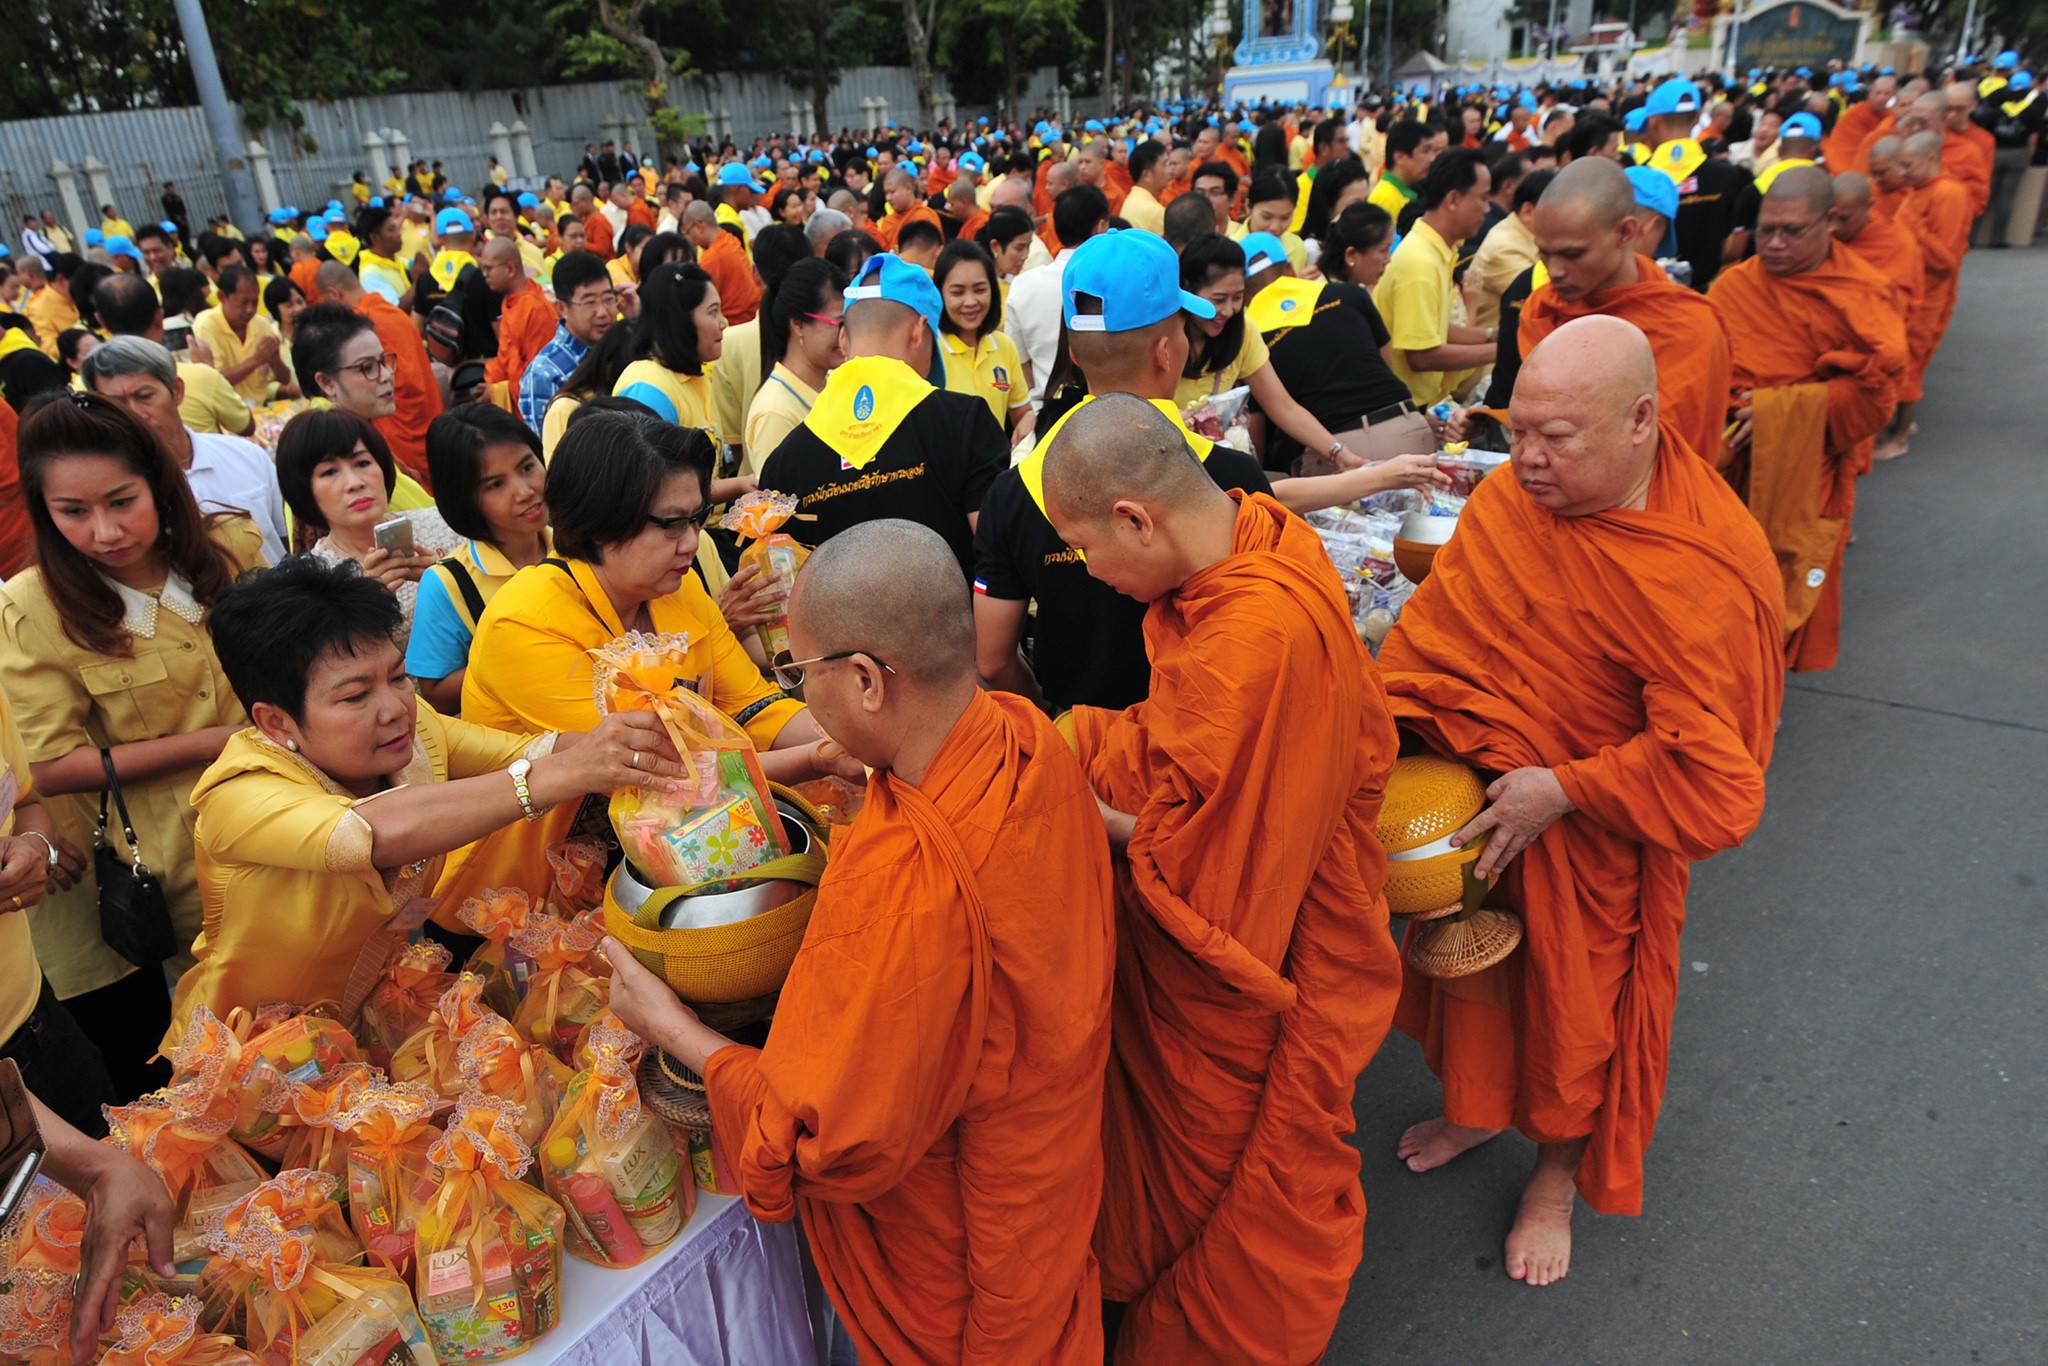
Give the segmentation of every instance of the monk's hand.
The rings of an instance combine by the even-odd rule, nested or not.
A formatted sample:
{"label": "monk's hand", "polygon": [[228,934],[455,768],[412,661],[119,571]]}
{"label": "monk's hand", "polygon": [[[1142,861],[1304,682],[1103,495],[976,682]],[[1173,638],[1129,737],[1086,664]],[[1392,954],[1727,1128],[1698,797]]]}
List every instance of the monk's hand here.
{"label": "monk's hand", "polygon": [[600,949],[612,970],[610,1008],[620,1021],[641,1039],[665,1051],[684,1066],[701,1075],[711,1053],[730,1042],[707,1027],[662,979],[648,969],[615,937],[606,936]]}
{"label": "monk's hand", "polygon": [[1746,405],[1733,410],[1733,422],[1726,435],[1724,443],[1728,450],[1737,450],[1747,447],[1751,438],[1753,405]]}
{"label": "monk's hand", "polygon": [[729,579],[717,600],[720,614],[735,632],[776,620],[783,614],[786,591],[779,576],[764,583],[758,563],[747,563]]}
{"label": "monk's hand", "polygon": [[1474,875],[1482,880],[1489,879],[1561,817],[1576,810],[1552,768],[1530,766],[1512,770],[1487,788],[1488,807],[1451,837],[1453,848],[1460,848],[1489,830],[1493,832],[1474,868]]}
{"label": "monk's hand", "polygon": [[1097,796],[1098,807],[1103,818],[1109,842],[1113,851],[1120,854],[1126,852],[1135,827],[1135,816],[1116,810]]}

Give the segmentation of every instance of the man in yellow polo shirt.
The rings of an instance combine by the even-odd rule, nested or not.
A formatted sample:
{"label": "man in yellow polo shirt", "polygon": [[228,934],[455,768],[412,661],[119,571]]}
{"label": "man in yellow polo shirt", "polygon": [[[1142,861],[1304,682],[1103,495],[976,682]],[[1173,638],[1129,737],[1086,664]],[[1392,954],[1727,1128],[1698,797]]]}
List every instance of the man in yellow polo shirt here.
{"label": "man in yellow polo shirt", "polygon": [[1392,124],[1385,138],[1385,169],[1369,196],[1369,201],[1383,208],[1399,223],[1402,211],[1416,198],[1437,156],[1446,149],[1448,134],[1430,125],[1409,118]]}
{"label": "man in yellow polo shirt", "polygon": [[1303,225],[1315,177],[1324,168],[1351,155],[1348,128],[1339,120],[1330,118],[1315,125],[1311,137],[1311,151],[1297,180],[1296,212],[1288,230],[1298,233]]}
{"label": "man in yellow polo shirt", "polygon": [[1168,186],[1170,175],[1166,162],[1168,148],[1148,137],[1130,152],[1129,167],[1134,185],[1124,199],[1121,215],[1133,226],[1164,237],[1164,207],[1158,197]]}
{"label": "man in yellow polo shirt", "polygon": [[1487,211],[1491,176],[1479,150],[1459,148],[1436,157],[1419,194],[1424,210],[1396,251],[1374,293],[1374,301],[1389,332],[1394,373],[1406,383],[1417,407],[1427,408],[1448,396],[1467,372],[1494,361],[1496,329],[1452,325],[1453,271],[1459,243],[1479,230]]}
{"label": "man in yellow polo shirt", "polygon": [[292,376],[282,357],[281,340],[274,321],[258,314],[259,289],[255,274],[243,266],[231,265],[221,270],[218,288],[220,303],[201,312],[194,320],[192,333],[212,351],[214,365],[245,402],[259,406],[268,402],[274,385],[292,383]]}

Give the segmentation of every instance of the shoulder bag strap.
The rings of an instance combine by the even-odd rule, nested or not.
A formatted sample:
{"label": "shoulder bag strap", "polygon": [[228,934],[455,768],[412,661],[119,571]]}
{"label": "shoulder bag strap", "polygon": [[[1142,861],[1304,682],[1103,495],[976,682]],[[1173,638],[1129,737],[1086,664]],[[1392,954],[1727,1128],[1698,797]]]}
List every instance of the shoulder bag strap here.
{"label": "shoulder bag strap", "polygon": [[103,844],[107,809],[107,796],[111,796],[120,821],[123,834],[130,849],[134,869],[139,874],[147,874],[149,870],[142,860],[136,836],[111,754],[111,748],[101,747],[100,753],[107,782],[107,792],[102,795],[99,822],[95,837],[96,844]]}

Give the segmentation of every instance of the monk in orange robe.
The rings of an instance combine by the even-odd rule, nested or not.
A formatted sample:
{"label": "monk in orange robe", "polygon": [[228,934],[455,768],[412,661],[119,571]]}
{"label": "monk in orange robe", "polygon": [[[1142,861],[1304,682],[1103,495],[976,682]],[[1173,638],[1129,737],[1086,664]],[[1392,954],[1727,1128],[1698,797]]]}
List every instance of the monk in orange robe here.
{"label": "monk in orange robe", "polygon": [[1963,186],[1969,195],[1973,219],[1983,213],[1989,202],[1992,171],[1997,144],[1991,133],[1976,123],[1970,116],[1979,103],[1974,86],[1966,82],[1958,82],[1947,87],[1943,94],[1944,102],[1942,168]]}
{"label": "monk in orange robe", "polygon": [[1880,75],[1873,79],[1865,99],[1849,106],[1838,119],[1823,144],[1825,160],[1829,167],[1847,169],[1864,141],[1879,124],[1890,116],[1891,106],[1897,92],[1897,79],[1893,76]]}
{"label": "monk in orange robe", "polygon": [[[1880,138],[1888,136],[1904,137],[1911,132],[1938,125],[1943,117],[1943,109],[1938,95],[1927,106],[1921,106],[1920,101],[1931,93],[1928,80],[1916,76],[1901,86],[1888,115],[1877,122],[1858,144],[1854,157],[1846,167],[1830,167],[1869,172],[1868,158],[1871,150]],[[1903,132],[1900,127],[1901,122],[1908,125]]]}
{"label": "monk in orange robe", "polygon": [[510,280],[516,287],[503,293],[498,328],[499,352],[487,361],[484,373],[489,384],[506,383],[515,393],[527,366],[552,340],[560,324],[557,310],[538,284],[526,278],[517,242],[509,238],[498,238],[483,244],[481,263],[488,273],[495,267],[500,277],[493,284]]}
{"label": "monk in orange robe", "polygon": [[432,488],[425,448],[426,433],[434,418],[442,413],[445,407],[422,336],[410,317],[381,296],[364,289],[354,272],[337,261],[322,265],[318,278],[326,296],[369,319],[386,351],[397,356],[394,373],[394,413],[372,420],[401,469],[431,493]]}
{"label": "monk in orange robe", "polygon": [[1682,432],[1690,449],[1713,463],[1718,462],[1727,414],[1731,359],[1727,329],[1714,305],[1700,293],[1673,283],[1638,241],[1646,218],[1661,238],[1664,221],[1637,205],[1630,182],[1617,164],[1604,158],[1580,158],[1559,172],[1540,198],[1530,227],[1549,278],[1527,298],[1517,340],[1524,358],[1559,327],[1576,318],[1602,314],[1627,319],[1648,337],[1655,356],[1660,413]]}
{"label": "monk in orange robe", "polygon": [[742,1048],[705,1027],[615,940],[605,942],[614,970],[612,1007],[629,1027],[705,1078],[716,1129],[755,1217],[784,1222],[800,1213],[823,1280],[865,1363],[1098,1366],[1103,1356],[1100,1281],[1090,1246],[1104,1176],[1099,1134],[1114,962],[1112,873],[1102,818],[1078,763],[1051,721],[1021,697],[978,690],[967,584],[941,537],[913,523],[880,519],[841,533],[812,553],[790,600],[791,643],[812,713],[852,754],[874,767],[862,812],[834,844],[807,935],[788,976],[765,1046]]}
{"label": "monk in orange robe", "polygon": [[[1857,172],[1844,172],[1833,177],[1834,205],[1830,217],[1830,230],[1837,239],[1893,284],[1893,303],[1906,325],[1909,355],[1922,310],[1927,307],[1922,254],[1912,231],[1876,214],[1872,179]],[[1871,459],[1884,460],[1906,453],[1907,437],[1901,432],[1896,418],[1877,439]],[[1920,370],[1911,365],[1899,384],[1898,399],[1901,408],[1917,403],[1923,392]]]}
{"label": "monk in orange robe", "polygon": [[1656,1124],[1667,1075],[1690,863],[1739,844],[1758,823],[1782,692],[1782,597],[1768,544],[1728,485],[1657,412],[1655,363],[1644,335],[1619,318],[1593,317],[1567,322],[1530,356],[1517,380],[1510,411],[1520,438],[1511,466],[1482,481],[1378,658],[1397,721],[1432,749],[1494,775],[1487,808],[1452,839],[1461,846],[1490,831],[1476,866],[1482,877],[1505,871],[1490,898],[1521,912],[1526,937],[1506,960],[1471,976],[1437,980],[1408,966],[1396,1024],[1419,1041],[1444,1090],[1444,1116],[1410,1128],[1397,1151],[1413,1171],[1429,1171],[1513,1125],[1540,1146],[1505,1249],[1508,1275],[1541,1286],[1568,1272],[1574,1188],[1599,1213],[1641,1213],[1644,1154]]}
{"label": "monk in orange robe", "polygon": [[1887,175],[1902,191],[1893,221],[1913,234],[1920,251],[1924,273],[1923,299],[1908,319],[1908,338],[1911,366],[1898,413],[1874,456],[1887,459],[1906,454],[1909,438],[1918,432],[1915,417],[1926,370],[1944,338],[1956,304],[1960,269],[1967,251],[1974,212],[1966,189],[1945,172],[1942,156],[1946,146],[1934,133],[1919,133],[1903,142]]}
{"label": "monk in orange robe", "polygon": [[683,232],[698,249],[698,263],[710,276],[718,292],[721,312],[730,326],[752,320],[758,313],[763,287],[740,240],[717,223],[715,208],[703,201],[694,201],[684,209]]}
{"label": "monk in orange robe", "polygon": [[1382,891],[1386,863],[1373,826],[1394,754],[1394,734],[1377,675],[1351,624],[1341,585],[1314,531],[1267,496],[1222,492],[1189,450],[1180,427],[1142,398],[1110,393],[1075,411],[1043,465],[1044,508],[1053,527],[1099,580],[1150,605],[1143,628],[1153,671],[1149,699],[1121,712],[1077,707],[1071,724],[1118,858],[1116,983],[1103,1134],[1107,1176],[1096,1243],[1104,1296],[1119,1319],[1115,1363],[1307,1365],[1324,1353],[1361,1255],[1365,1209],[1351,1133],[1354,1083],[1391,1023],[1399,972]]}
{"label": "monk in orange robe", "polygon": [[1827,173],[1817,168],[1795,168],[1774,180],[1759,209],[1756,256],[1718,275],[1709,291],[1729,326],[1734,351],[1737,427],[1729,439],[1730,479],[1770,538],[1783,577],[1787,667],[1800,671],[1831,668],[1838,658],[1843,554],[1850,536],[1857,478],[1869,468],[1873,439],[1891,415],[1910,361],[1890,282],[1826,230],[1834,199]]}
{"label": "monk in orange robe", "polygon": [[1908,188],[1898,164],[1904,141],[1896,136],[1887,136],[1877,140],[1871,145],[1864,170],[1870,178],[1873,188],[1873,215],[1888,222],[1894,220]]}

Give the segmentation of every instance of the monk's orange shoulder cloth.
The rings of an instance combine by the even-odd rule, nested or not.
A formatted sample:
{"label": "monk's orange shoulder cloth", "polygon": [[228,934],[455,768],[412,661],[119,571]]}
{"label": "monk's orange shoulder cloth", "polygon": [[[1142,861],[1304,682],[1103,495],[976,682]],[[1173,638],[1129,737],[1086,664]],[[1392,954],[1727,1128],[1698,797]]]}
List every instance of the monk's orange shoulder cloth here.
{"label": "monk's orange shoulder cloth", "polygon": [[1340,582],[1314,531],[1264,494],[1242,498],[1232,553],[1150,607],[1144,627],[1153,673],[1149,699],[1122,713],[1076,709],[1077,743],[1097,793],[1136,820],[1127,859],[1117,861],[1118,953],[1114,1024],[1104,1126],[1107,1177],[1097,1241],[1106,1298],[1130,1303],[1115,1357],[1119,1363],[1311,1363],[1325,1350],[1361,1255],[1365,1209],[1351,1133],[1354,1083],[1389,1029],[1400,975],[1383,892],[1385,861],[1373,828],[1396,745],[1381,683],[1353,628]]}
{"label": "monk's orange shoulder cloth", "polygon": [[1592,1135],[1576,1184],[1601,1213],[1640,1213],[1644,1156],[1664,1093],[1690,863],[1740,843],[1759,821],[1783,686],[1781,593],[1769,545],[1726,483],[1664,422],[1648,507],[1560,520],[1533,504],[1505,468],[1483,480],[1379,657],[1395,716],[1436,749],[1496,775],[1531,764],[1553,768],[1577,810],[1552,825],[1508,866],[1504,893],[1526,918],[1527,938],[1511,958],[1479,977],[1443,982],[1407,970],[1398,1025],[1422,1042],[1454,1123],[1517,1128],[1541,1143]]}
{"label": "monk's orange shoulder cloth", "polygon": [[731,1148],[747,1203],[760,1219],[789,1220],[799,1209],[824,1281],[865,1362],[1096,1365],[1103,1355],[1099,1279],[1090,1248],[1102,1182],[1100,1131],[1114,949],[1112,875],[1101,815],[1075,756],[1048,719],[1017,697],[981,693],[970,704],[917,787],[878,773],[861,814],[836,847],[764,1049],[728,1047],[712,1056],[706,1079],[716,1127]]}
{"label": "monk's orange shoulder cloth", "polygon": [[1909,354],[1914,360],[1900,384],[1898,402],[1918,401],[1923,395],[1921,354],[1916,340],[1933,324],[1927,297],[1927,282],[1918,241],[1908,228],[1873,214],[1859,234],[1845,245],[1891,283],[1895,304],[1905,322]]}
{"label": "monk's orange shoulder cloth", "polygon": [[1964,185],[1945,173],[1907,192],[1897,211],[1894,221],[1913,232],[1922,254],[1926,287],[1921,309],[1916,312],[1909,338],[1914,369],[1923,372],[1939,346],[1956,306],[1961,265],[1969,247],[1969,237],[1976,210]]}
{"label": "monk's orange shoulder cloth", "polygon": [[1672,419],[1694,451],[1718,465],[1729,406],[1731,350],[1727,327],[1713,303],[1694,290],[1671,283],[1666,272],[1647,256],[1637,255],[1639,282],[1596,292],[1576,302],[1563,301],[1548,282],[1534,292],[1525,304],[1517,336],[1523,358],[1560,325],[1581,317],[1603,315],[1625,319],[1642,330],[1650,342],[1655,360],[1661,416]]}
{"label": "monk's orange shoulder cloth", "polygon": [[1996,142],[1990,133],[1973,124],[1963,133],[1946,132],[1942,152],[1943,170],[1963,187],[1968,195],[1972,218],[1983,211],[1990,199],[1990,186]]}

